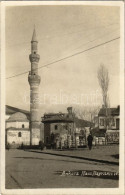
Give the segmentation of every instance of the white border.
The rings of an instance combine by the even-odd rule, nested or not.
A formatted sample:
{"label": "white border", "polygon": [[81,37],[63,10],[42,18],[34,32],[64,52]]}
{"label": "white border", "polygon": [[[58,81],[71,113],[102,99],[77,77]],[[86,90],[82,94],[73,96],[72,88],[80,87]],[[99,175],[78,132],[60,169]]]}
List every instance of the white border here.
{"label": "white border", "polygon": [[[84,1],[85,2],[77,1],[60,1],[62,2],[56,1],[38,1],[34,2],[30,1],[19,1],[17,2],[13,1],[9,2],[1,2],[1,43],[2,47],[1,54],[2,57],[1,62],[1,93],[2,91],[1,98],[1,122],[2,120],[1,127],[2,131],[1,132],[1,190],[2,194],[8,194],[12,195],[17,194],[23,195],[22,194],[54,194],[54,195],[58,194],[87,194],[94,194],[99,195],[104,194],[113,195],[117,194],[118,195],[123,195],[124,193],[124,140],[124,18],[123,20],[124,14],[124,2],[104,1],[106,2],[99,1],[95,2],[91,1],[88,2]],[[121,128],[120,137],[120,170],[119,168],[120,173],[119,188],[84,188],[60,189],[53,189],[55,188],[47,189],[19,189],[13,190],[5,189],[5,136],[5,113],[5,80],[5,7],[8,6],[23,6],[25,5],[77,5],[90,5],[111,6],[119,6],[121,10],[121,34],[120,38],[121,42],[120,47],[120,96],[120,102],[122,106],[120,108],[120,114],[121,112],[120,119],[120,130]]]}

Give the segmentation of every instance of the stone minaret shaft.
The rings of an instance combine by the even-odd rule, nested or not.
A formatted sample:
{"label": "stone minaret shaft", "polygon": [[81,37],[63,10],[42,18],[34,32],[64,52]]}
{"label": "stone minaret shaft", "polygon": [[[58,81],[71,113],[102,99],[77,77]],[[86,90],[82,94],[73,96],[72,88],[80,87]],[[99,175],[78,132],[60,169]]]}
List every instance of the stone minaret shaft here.
{"label": "stone minaret shaft", "polygon": [[36,34],[35,29],[34,30],[31,42],[31,55],[30,53],[29,57],[31,64],[31,71],[29,73],[28,79],[30,87],[30,132],[31,136],[30,137],[30,141],[31,145],[35,145],[39,144],[40,138],[40,123],[38,114],[39,106],[39,89],[40,79],[41,79],[39,75],[38,74],[38,64],[40,57],[38,53],[37,55],[37,48],[38,42],[36,38]]}

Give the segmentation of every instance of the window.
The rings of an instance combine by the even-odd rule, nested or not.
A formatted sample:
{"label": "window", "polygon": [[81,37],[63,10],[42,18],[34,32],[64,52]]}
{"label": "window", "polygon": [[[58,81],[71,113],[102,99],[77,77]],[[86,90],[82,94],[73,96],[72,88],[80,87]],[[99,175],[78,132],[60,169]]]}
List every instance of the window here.
{"label": "window", "polygon": [[24,124],[22,124],[22,128],[24,128]]}
{"label": "window", "polygon": [[22,136],[20,131],[18,134],[18,137],[21,137]]}
{"label": "window", "polygon": [[55,130],[59,129],[58,128],[57,124],[56,126],[55,124]]}
{"label": "window", "polygon": [[100,119],[100,125],[103,126],[104,126],[104,119]]}
{"label": "window", "polygon": [[115,126],[115,120],[116,119],[112,118],[112,126]]}

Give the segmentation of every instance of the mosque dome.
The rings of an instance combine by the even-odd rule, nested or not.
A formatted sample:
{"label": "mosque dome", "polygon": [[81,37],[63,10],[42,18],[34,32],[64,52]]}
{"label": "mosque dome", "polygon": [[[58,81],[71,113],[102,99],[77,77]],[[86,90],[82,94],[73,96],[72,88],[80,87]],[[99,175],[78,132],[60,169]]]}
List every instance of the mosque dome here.
{"label": "mosque dome", "polygon": [[14,121],[12,122],[16,121],[23,122],[28,122],[27,116],[24,114],[20,112],[17,112],[13,114],[9,117],[8,121]]}

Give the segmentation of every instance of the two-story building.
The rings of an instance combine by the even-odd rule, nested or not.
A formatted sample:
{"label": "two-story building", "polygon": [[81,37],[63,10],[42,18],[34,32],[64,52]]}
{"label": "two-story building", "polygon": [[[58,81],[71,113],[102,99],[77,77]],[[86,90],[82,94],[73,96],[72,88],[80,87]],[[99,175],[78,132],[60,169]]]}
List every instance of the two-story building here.
{"label": "two-story building", "polygon": [[116,107],[118,108],[109,108],[105,109],[104,107],[101,108],[98,114],[98,119],[99,129],[102,130],[119,130],[120,126],[120,106]]}
{"label": "two-story building", "polygon": [[42,119],[42,123],[44,123],[44,141],[45,145],[50,145],[53,143],[61,147],[72,147],[78,146],[81,144],[85,144],[87,134],[88,136],[90,129],[90,128],[92,125],[92,123],[81,119],[76,118],[72,111],[72,107],[67,107],[68,113],[54,113],[44,114],[43,118]]}
{"label": "two-story building", "polygon": [[63,113],[50,113],[48,114],[44,114],[44,118],[43,116],[42,121],[44,124],[44,142],[46,146],[50,145],[55,143],[55,144],[59,145],[59,142],[62,141],[64,146],[66,140],[67,140],[68,135],[70,136],[72,135],[73,123],[73,119],[67,116],[67,114]]}
{"label": "two-story building", "polygon": [[104,107],[101,108],[98,115],[98,125],[100,132],[103,132],[106,137],[108,143],[113,143],[117,142],[118,144],[119,140],[119,136],[120,124],[120,106],[115,107],[117,108],[109,108],[105,109]]}

